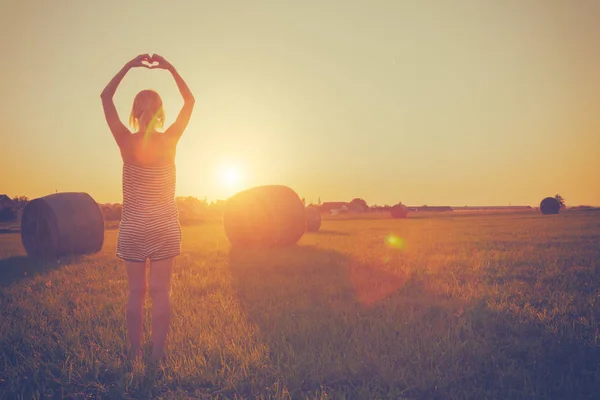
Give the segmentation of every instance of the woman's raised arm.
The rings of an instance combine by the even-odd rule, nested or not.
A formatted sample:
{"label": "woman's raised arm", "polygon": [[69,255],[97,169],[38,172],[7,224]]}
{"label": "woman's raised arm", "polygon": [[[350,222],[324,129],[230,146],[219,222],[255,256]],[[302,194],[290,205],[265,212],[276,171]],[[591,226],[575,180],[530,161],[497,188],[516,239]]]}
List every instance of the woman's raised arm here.
{"label": "woman's raised arm", "polygon": [[142,54],[125,64],[125,66],[115,75],[102,92],[101,96],[105,117],[108,125],[118,145],[121,146],[127,138],[130,132],[125,125],[121,122],[114,104],[113,99],[116,90],[123,78],[130,69],[136,67],[144,67],[149,68],[149,65],[143,63],[144,61],[149,63],[150,57],[148,54]]}
{"label": "woman's raised arm", "polygon": [[152,63],[156,62],[159,64],[151,66],[154,68],[160,68],[168,70],[172,75],[184,100],[184,104],[176,120],[165,132],[165,134],[178,138],[182,135],[189,122],[195,103],[195,99],[186,83],[173,66],[161,56],[154,54],[151,58]]}

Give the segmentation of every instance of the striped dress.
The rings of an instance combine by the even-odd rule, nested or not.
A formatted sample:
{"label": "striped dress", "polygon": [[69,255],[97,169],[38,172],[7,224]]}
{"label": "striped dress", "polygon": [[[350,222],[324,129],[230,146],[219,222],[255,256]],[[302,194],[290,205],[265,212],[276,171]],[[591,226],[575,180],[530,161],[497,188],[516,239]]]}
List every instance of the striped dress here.
{"label": "striped dress", "polygon": [[127,261],[144,262],[148,259],[153,261],[169,258],[180,255],[182,237],[178,211],[175,200],[176,169],[174,164],[157,167],[144,167],[123,163],[123,206],[116,251],[118,257]]}

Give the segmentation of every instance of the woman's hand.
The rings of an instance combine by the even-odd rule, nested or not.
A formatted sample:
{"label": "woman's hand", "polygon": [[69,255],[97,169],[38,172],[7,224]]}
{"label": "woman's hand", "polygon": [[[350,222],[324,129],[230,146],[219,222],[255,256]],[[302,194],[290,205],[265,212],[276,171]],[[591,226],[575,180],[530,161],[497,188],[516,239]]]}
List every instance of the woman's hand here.
{"label": "woman's hand", "polygon": [[136,57],[127,63],[126,66],[130,68],[139,67],[151,68],[151,58],[149,54],[141,54]]}
{"label": "woman's hand", "polygon": [[149,60],[150,64],[150,68],[156,68],[163,69],[171,71],[174,69],[173,65],[166,60],[161,56],[157,54],[153,54]]}

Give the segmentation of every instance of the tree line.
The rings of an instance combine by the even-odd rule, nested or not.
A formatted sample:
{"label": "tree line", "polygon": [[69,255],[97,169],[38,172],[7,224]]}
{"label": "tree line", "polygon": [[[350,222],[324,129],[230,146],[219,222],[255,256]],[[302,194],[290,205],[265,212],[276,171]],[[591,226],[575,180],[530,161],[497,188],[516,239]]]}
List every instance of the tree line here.
{"label": "tree line", "polygon": [[[209,219],[220,218],[225,201],[219,200],[210,202],[193,196],[177,196],[176,202],[180,216],[180,220],[185,223],[200,222]],[[22,195],[18,195],[11,199],[15,207],[6,207],[0,208],[0,221],[13,221],[17,220],[20,214],[29,201],[29,197]],[[119,203],[104,203],[99,205],[105,221],[120,221],[122,213],[122,205]],[[353,209],[365,211],[388,211],[392,206],[369,205],[363,198],[355,198],[345,204],[351,205]],[[562,209],[566,207],[565,200],[559,193],[554,196]],[[306,206],[313,207],[322,208],[321,200],[317,204],[311,203]],[[304,197],[301,202],[306,205]]]}
{"label": "tree line", "polygon": [[[208,202],[204,199],[200,199],[192,196],[179,196],[175,198],[180,220],[184,223],[194,223],[220,217],[225,202],[222,199],[214,202]],[[99,205],[105,220],[108,221],[120,221],[122,213],[122,204],[118,203],[106,203]]]}

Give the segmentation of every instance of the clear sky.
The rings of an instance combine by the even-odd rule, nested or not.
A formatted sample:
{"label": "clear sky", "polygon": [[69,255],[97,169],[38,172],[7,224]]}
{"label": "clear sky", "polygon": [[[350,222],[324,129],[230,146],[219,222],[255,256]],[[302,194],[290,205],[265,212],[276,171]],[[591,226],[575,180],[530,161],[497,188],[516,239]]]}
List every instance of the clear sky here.
{"label": "clear sky", "polygon": [[[119,151],[105,123],[100,98],[101,91],[122,65],[140,53],[158,53],[174,64],[196,96],[195,112],[177,150],[178,184],[177,195],[206,197],[209,201],[225,197],[242,188],[263,184],[288,184],[309,201],[347,201],[360,196],[370,204],[451,205],[537,205],[543,197],[560,193],[570,205],[600,203],[600,1],[509,0],[365,1],[190,1],[45,1],[4,0],[0,15],[1,71],[0,75],[1,161],[0,193],[36,197],[59,191],[85,191],[101,202],[121,202],[121,161]],[[141,89],[154,88],[163,96],[169,125],[183,103],[172,78],[167,71],[136,69],[126,76],[114,99],[122,120],[126,123],[134,95]],[[226,185],[225,171],[237,169],[241,177],[237,185]]]}

